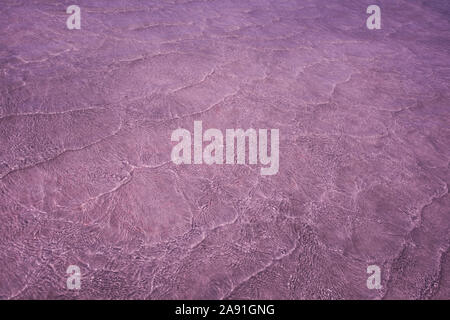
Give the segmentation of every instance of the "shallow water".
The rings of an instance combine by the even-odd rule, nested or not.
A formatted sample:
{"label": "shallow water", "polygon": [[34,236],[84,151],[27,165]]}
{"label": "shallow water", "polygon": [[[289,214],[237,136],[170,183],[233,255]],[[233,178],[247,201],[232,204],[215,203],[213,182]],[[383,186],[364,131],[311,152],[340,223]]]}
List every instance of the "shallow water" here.
{"label": "shallow water", "polygon": [[[366,29],[367,8],[373,1],[334,0],[176,1],[77,1],[81,9],[81,30],[67,30],[66,6],[59,1],[2,1],[0,25],[0,299],[123,298],[175,299],[179,298],[340,299],[450,299],[450,199],[448,194],[450,149],[449,62],[449,1],[380,1],[382,30]],[[258,165],[176,165],[171,162],[171,133],[179,127],[193,131],[193,121],[203,121],[203,128],[275,128],[280,130],[280,167],[277,175],[261,177]],[[368,264],[381,266],[382,290],[369,290],[366,286]],[[67,266],[76,264],[81,270],[81,290],[66,290]]]}

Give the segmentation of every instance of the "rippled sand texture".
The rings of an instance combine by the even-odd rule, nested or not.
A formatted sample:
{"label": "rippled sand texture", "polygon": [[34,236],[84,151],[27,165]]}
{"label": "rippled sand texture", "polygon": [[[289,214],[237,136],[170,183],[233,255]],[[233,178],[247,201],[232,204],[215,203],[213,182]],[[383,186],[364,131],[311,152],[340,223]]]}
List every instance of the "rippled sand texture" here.
{"label": "rippled sand texture", "polygon": [[[76,1],[82,11],[81,30],[67,30],[65,10],[73,1],[30,0],[1,0],[0,33],[0,299],[130,298],[161,299],[197,298],[326,299],[450,299],[450,199],[448,195],[450,146],[449,64],[450,52],[450,6],[447,0],[370,1],[362,0],[147,1],[133,0]],[[172,131],[180,127],[192,130],[195,119],[203,121],[203,128],[280,128],[280,171],[274,176],[260,176],[259,166],[193,165],[175,166],[170,160]],[[382,7],[382,30],[366,29],[367,6],[376,3]],[[367,289],[367,265],[379,265],[382,271],[382,290]],[[82,275],[81,290],[69,291],[66,287],[68,265],[79,265]]]}

